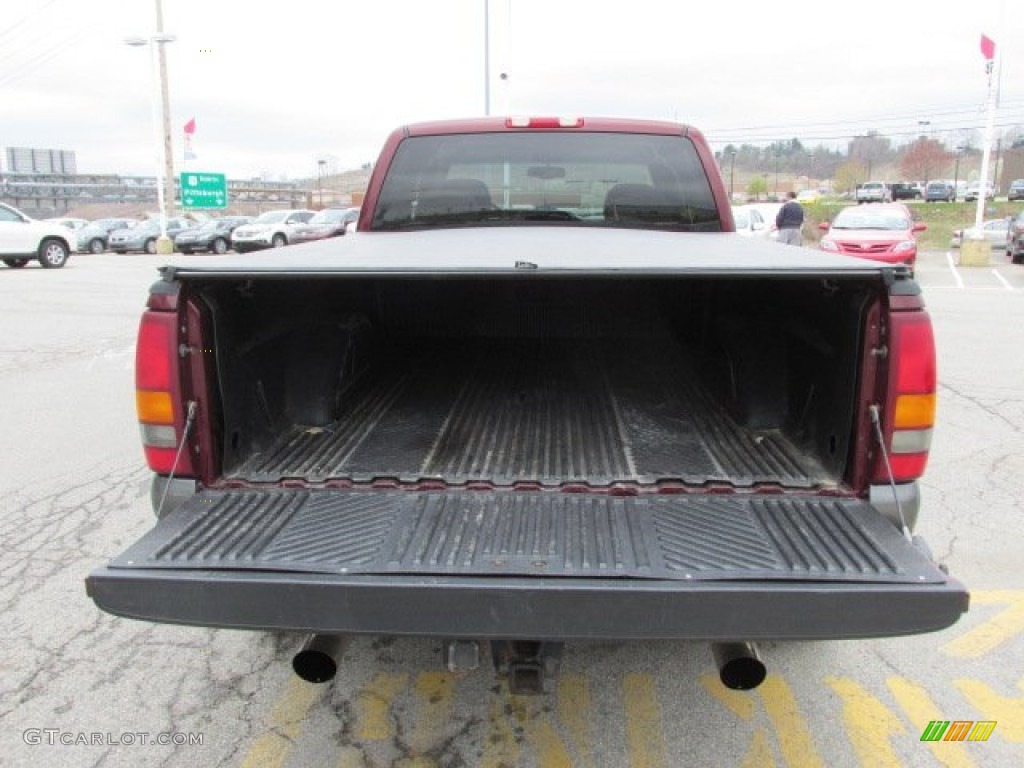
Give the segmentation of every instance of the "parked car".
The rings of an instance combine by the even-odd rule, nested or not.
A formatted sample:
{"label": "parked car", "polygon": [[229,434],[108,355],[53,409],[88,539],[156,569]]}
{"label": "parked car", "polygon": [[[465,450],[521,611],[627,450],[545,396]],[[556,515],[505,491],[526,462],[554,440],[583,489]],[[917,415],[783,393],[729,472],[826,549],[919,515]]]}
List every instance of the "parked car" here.
{"label": "parked car", "polygon": [[950,248],[960,248],[964,239],[983,239],[989,242],[992,248],[1004,248],[1007,241],[1010,218],[1005,218],[983,221],[981,228],[972,227],[961,230],[955,230],[951,236]]}
{"label": "parked car", "polygon": [[926,230],[926,224],[914,221],[909,210],[902,202],[866,207],[853,206],[842,209],[831,224],[824,222],[818,225],[826,233],[819,243],[822,250],[841,253],[862,258],[897,264],[902,263],[914,267],[917,251],[916,233]]}
{"label": "parked car", "polygon": [[922,195],[920,184],[908,182],[896,182],[891,185],[891,196],[894,201],[909,199],[920,199]]}
{"label": "parked car", "polygon": [[857,188],[856,195],[857,203],[876,202],[891,202],[893,198],[892,195],[891,185],[885,182],[875,181],[870,181],[862,184]]}
{"label": "parked car", "polygon": [[305,224],[295,228],[291,237],[291,242],[296,243],[329,238],[346,234],[348,225],[358,219],[359,208],[348,208],[346,209],[325,209],[318,212]]}
{"label": "parked car", "polygon": [[1011,182],[1008,191],[1008,201],[1024,200],[1024,179],[1019,179]]}
{"label": "parked car", "polygon": [[[980,187],[980,183],[974,182],[969,184],[964,195],[964,201],[977,201],[979,196]],[[996,191],[992,183],[990,181],[986,186],[985,199],[994,199]]]}
{"label": "parked car", "polygon": [[84,227],[89,223],[88,220],[79,218],[56,217],[53,217],[42,220],[47,222],[58,223],[72,230],[78,230]]}
{"label": "parked car", "polygon": [[228,216],[206,221],[202,225],[183,230],[176,235],[174,239],[175,250],[187,254],[199,251],[205,251],[220,254],[226,253],[230,249],[232,232],[240,226],[252,222],[253,218],[248,216]]}
{"label": "parked car", "polygon": [[[147,219],[130,228],[115,230],[109,233],[108,245],[111,250],[119,254],[124,254],[128,252],[143,252],[151,254],[156,253],[157,247],[156,242],[160,235],[160,219]],[[194,225],[194,223],[184,218],[168,218],[166,227],[167,235],[172,241],[179,232]]]}
{"label": "parked car", "polygon": [[101,219],[91,222],[84,227],[76,231],[78,251],[87,252],[97,255],[107,249],[110,231],[121,229],[128,229],[134,227],[137,221],[132,219],[109,218]]}
{"label": "parked car", "polygon": [[769,238],[773,233],[777,234],[773,216],[770,220],[762,211],[753,205],[741,205],[732,207],[733,216],[737,234],[744,237],[763,238]]}
{"label": "parked car", "polygon": [[314,211],[302,209],[287,209],[265,212],[248,224],[238,227],[232,234],[232,246],[236,251],[243,252],[264,248],[279,247],[289,244],[296,228],[307,222],[315,215]]}
{"label": "parked car", "polygon": [[1021,211],[1015,218],[1009,219],[1008,224],[1006,244],[1007,257],[1015,264],[1022,263],[1024,260],[1024,211]]}
{"label": "parked car", "polygon": [[35,220],[12,206],[0,203],[0,257],[9,268],[20,268],[26,266],[30,260],[38,260],[43,268],[59,268],[65,265],[71,253],[76,250],[77,242],[69,227],[53,222]]}
{"label": "parked car", "polygon": [[823,197],[820,191],[815,189],[801,190],[797,195],[796,201],[802,204],[812,204],[820,202]]}
{"label": "parked car", "polygon": [[925,189],[925,193],[924,200],[926,203],[942,201],[947,202],[954,202],[956,199],[956,189],[953,184],[947,181],[933,181],[928,183]]}

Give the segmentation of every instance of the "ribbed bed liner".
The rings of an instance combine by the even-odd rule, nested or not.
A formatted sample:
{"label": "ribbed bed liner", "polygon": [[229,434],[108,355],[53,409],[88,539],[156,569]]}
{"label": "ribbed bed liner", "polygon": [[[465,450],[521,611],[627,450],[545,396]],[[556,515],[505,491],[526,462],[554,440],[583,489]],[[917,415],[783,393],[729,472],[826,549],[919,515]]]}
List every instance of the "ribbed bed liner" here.
{"label": "ribbed bed liner", "polygon": [[775,430],[753,430],[741,427],[709,396],[678,349],[670,342],[550,343],[480,341],[471,355],[434,349],[405,361],[401,370],[375,370],[346,395],[341,417],[329,425],[295,425],[270,446],[227,473],[227,478],[263,482],[300,478],[315,482],[341,478],[363,481],[392,476],[407,482],[436,477],[452,484],[483,479],[500,485],[529,480],[552,485],[576,481],[599,485],[620,481],[651,482],[670,478],[697,484],[718,481],[740,486],[774,482],[790,487],[810,487],[830,482],[822,467]]}
{"label": "ribbed bed liner", "polygon": [[241,490],[205,491],[160,521],[157,527],[111,564],[119,568],[266,570],[336,574],[500,575],[698,580],[763,579],[915,583],[943,578],[873,507],[858,499],[743,495],[651,495],[632,497],[552,492],[473,491],[417,492],[373,490]]}

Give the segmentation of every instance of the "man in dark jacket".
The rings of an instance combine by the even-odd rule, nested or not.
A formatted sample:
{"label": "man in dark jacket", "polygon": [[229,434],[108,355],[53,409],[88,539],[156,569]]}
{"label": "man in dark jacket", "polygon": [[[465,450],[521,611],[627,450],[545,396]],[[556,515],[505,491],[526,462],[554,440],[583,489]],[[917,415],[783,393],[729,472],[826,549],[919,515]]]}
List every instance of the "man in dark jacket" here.
{"label": "man in dark jacket", "polygon": [[802,228],[804,217],[803,208],[796,200],[796,193],[792,191],[787,193],[788,200],[781,208],[777,214],[775,223],[778,231],[778,243],[802,246]]}

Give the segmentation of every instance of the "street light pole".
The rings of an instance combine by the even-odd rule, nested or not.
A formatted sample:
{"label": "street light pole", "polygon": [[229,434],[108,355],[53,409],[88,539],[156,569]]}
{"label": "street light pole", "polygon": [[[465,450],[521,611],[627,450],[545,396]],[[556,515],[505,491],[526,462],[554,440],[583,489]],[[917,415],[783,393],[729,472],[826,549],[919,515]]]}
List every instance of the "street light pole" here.
{"label": "street light pole", "polygon": [[[174,170],[173,151],[167,69],[166,52],[162,44],[157,44],[157,51],[162,113],[162,135],[164,167],[164,182],[165,186],[163,211],[165,218],[169,217],[171,212],[174,208],[175,202],[176,179]],[[156,12],[156,39],[164,38],[162,4],[162,0],[155,0]],[[173,247],[165,251],[169,253],[173,251]],[[171,35],[169,41],[174,39]]]}
{"label": "street light pole", "polygon": [[318,186],[319,206],[322,211],[323,208],[323,195],[322,182],[324,169],[326,165],[326,160],[320,159],[318,162]]}
{"label": "street light pole", "polygon": [[484,0],[484,84],[485,116],[490,116],[490,38],[489,15],[489,0]]}
{"label": "street light pole", "polygon": [[955,148],[956,155],[955,157],[954,186],[953,195],[954,193],[954,202],[956,197],[958,188],[958,182],[959,164],[962,151],[966,148],[964,145],[960,145]]}
{"label": "street light pole", "polygon": [[173,177],[167,179],[167,173],[173,174],[173,160],[170,154],[170,139],[167,126],[169,125],[165,109],[164,130],[162,130],[158,104],[158,91],[167,92],[159,86],[159,53],[162,53],[162,44],[175,41],[174,35],[158,34],[149,38],[137,37],[127,38],[123,41],[128,45],[135,47],[149,46],[151,69],[151,105],[153,128],[158,149],[156,181],[159,214],[160,236],[157,242],[157,253],[168,254],[173,252],[173,244],[167,235],[168,205],[168,188],[171,202],[173,200]]}
{"label": "street light pole", "polygon": [[733,148],[730,152],[730,200],[732,200],[734,193],[734,172],[736,152]]}

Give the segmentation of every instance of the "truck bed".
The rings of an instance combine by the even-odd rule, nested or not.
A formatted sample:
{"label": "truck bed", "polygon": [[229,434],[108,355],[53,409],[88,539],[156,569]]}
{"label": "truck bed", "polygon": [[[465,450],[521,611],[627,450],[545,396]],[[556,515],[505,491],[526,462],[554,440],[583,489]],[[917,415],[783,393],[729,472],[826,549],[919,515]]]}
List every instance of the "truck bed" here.
{"label": "truck bed", "polygon": [[603,485],[618,481],[651,482],[673,478],[689,484],[720,482],[746,486],[765,482],[803,488],[828,483],[829,477],[814,458],[792,444],[778,429],[755,429],[739,425],[715,401],[680,348],[667,340],[654,344],[637,341],[629,345],[630,365],[622,365],[623,351],[592,343],[491,341],[453,350],[447,345],[419,351],[414,360],[368,372],[353,389],[339,418],[326,425],[294,425],[227,475],[229,479],[269,483],[296,476],[314,482],[343,477],[362,482],[386,475],[409,481],[436,478],[454,484],[483,479],[498,485],[532,481],[551,486],[572,481]]}

